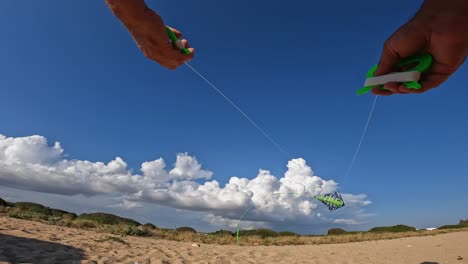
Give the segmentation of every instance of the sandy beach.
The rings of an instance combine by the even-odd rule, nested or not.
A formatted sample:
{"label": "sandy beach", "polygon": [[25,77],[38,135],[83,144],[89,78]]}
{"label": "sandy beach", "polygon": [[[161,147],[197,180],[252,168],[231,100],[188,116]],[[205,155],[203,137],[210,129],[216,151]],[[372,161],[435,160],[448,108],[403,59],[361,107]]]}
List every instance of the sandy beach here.
{"label": "sandy beach", "polygon": [[230,245],[226,246],[186,243],[149,238],[129,237],[121,238],[127,243],[105,240],[110,234],[48,225],[40,223],[4,217],[0,217],[0,263],[133,263],[137,261],[142,264],[151,263],[169,264],[174,263],[211,263],[215,264],[228,263],[331,263],[373,263],[377,264],[384,263],[400,264],[411,263],[423,264],[446,263],[468,263],[468,232],[457,232],[432,236],[404,238],[392,240],[372,241],[330,245],[274,246],[240,246]]}

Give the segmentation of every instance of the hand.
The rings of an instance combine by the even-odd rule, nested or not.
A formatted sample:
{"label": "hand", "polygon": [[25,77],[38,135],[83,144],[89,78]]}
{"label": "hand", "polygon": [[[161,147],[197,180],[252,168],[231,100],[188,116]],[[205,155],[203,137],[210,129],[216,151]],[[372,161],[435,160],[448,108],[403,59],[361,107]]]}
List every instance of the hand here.
{"label": "hand", "polygon": [[[157,62],[168,69],[174,69],[189,60],[193,58],[194,49],[190,47],[187,40],[181,38],[181,42],[191,51],[191,55],[182,54],[179,49],[175,47],[169,42],[169,38],[166,31],[164,23],[160,16],[146,6],[143,1],[133,1],[107,0],[108,5],[114,13],[122,22],[131,34],[139,47],[146,57]],[[178,38],[183,36],[178,30],[171,28]]]}
{"label": "hand", "polygon": [[144,22],[149,24],[143,29],[145,30],[135,32],[131,30],[133,36],[139,47],[146,57],[155,61],[167,68],[172,70],[183,64],[183,63],[192,59],[194,55],[194,49],[190,47],[187,40],[181,38],[182,36],[181,32],[173,28],[169,27],[181,41],[184,46],[190,50],[191,54],[184,54],[176,47],[169,43],[169,39],[164,25],[160,26],[148,20]]}
{"label": "hand", "polygon": [[372,92],[377,95],[385,95],[415,93],[422,93],[438,86],[448,79],[463,63],[468,53],[468,1],[464,0],[426,0],[418,14],[410,21],[397,30],[385,43],[376,76],[387,74],[397,70],[395,67],[401,59],[420,53],[428,53],[432,55],[434,59],[433,65],[427,72],[423,74],[420,81],[422,89],[409,89],[400,83],[388,83],[384,85],[387,90],[379,89],[373,89]]}

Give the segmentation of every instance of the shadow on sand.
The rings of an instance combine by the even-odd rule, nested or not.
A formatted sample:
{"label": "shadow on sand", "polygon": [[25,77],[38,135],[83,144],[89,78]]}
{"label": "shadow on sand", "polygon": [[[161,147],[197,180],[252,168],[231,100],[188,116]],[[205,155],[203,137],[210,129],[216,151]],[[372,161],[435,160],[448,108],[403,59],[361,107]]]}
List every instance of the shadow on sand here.
{"label": "shadow on sand", "polygon": [[15,263],[78,263],[85,258],[84,252],[80,249],[69,246],[56,243],[28,238],[19,237],[2,234],[0,234],[0,262]]}
{"label": "shadow on sand", "polygon": [[437,262],[421,262],[423,263],[419,263],[422,264],[440,264]]}

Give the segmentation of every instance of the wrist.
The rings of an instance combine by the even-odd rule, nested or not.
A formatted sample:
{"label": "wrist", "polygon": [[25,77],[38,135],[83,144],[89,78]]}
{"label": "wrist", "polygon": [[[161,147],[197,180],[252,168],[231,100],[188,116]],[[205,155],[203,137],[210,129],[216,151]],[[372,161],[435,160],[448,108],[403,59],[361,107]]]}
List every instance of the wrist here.
{"label": "wrist", "polygon": [[419,11],[418,15],[433,16],[463,16],[468,20],[468,0],[425,0]]}
{"label": "wrist", "polygon": [[427,28],[434,33],[441,32],[450,32],[467,36],[466,32],[466,28],[468,28],[468,0],[425,0],[422,6],[416,15],[412,20],[413,25],[423,28]]}

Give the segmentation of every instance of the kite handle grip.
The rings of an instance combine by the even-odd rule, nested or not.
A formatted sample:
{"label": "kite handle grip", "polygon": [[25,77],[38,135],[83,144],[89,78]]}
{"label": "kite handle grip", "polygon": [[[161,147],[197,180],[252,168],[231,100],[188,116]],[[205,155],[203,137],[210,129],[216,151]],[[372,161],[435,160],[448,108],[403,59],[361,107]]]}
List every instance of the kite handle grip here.
{"label": "kite handle grip", "polygon": [[178,48],[181,52],[182,53],[189,55],[191,54],[191,51],[185,47],[183,43],[181,41],[176,35],[170,28],[166,26],[165,28],[171,42],[174,47]]}
{"label": "kite handle grip", "polygon": [[[432,55],[428,54],[418,54],[420,55],[411,56],[400,61],[398,65],[400,67],[416,64],[413,68],[403,71],[405,72],[416,71],[422,73],[428,70],[432,66],[433,60]],[[409,89],[419,89],[422,87],[419,82],[415,81],[411,81],[402,83]],[[357,93],[359,96],[366,93],[374,88],[379,86],[368,86],[360,89]],[[378,68],[378,63],[370,69],[367,74],[367,78],[374,77],[376,72]],[[381,89],[386,89],[382,86],[380,86]]]}

